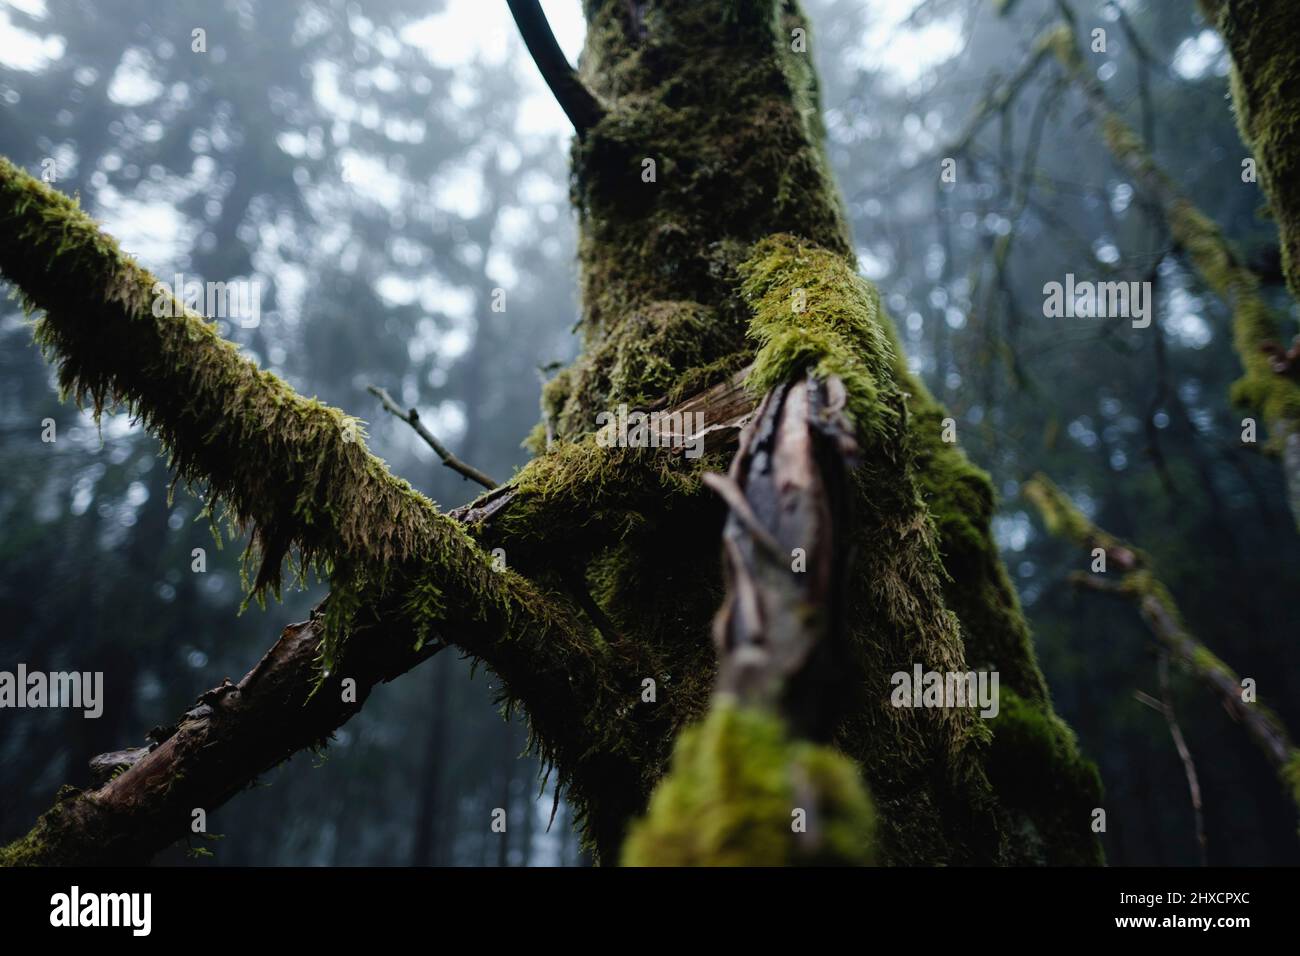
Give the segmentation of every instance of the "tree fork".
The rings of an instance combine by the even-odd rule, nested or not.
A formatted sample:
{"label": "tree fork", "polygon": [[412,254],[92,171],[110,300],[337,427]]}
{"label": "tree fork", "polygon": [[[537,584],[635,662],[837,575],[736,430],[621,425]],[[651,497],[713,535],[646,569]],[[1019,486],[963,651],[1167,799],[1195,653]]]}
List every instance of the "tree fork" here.
{"label": "tree fork", "polygon": [[[713,744],[748,739],[776,754],[798,745],[780,713],[749,721],[759,708],[708,707],[717,667],[708,623],[723,591],[715,547],[726,513],[681,455],[595,447],[594,415],[623,402],[638,408],[724,383],[751,363],[743,388],[787,408],[794,382],[840,380],[863,463],[848,476],[855,517],[844,533],[855,545],[848,570],[846,698],[831,717],[837,761],[799,760],[801,781],[826,782],[862,822],[864,778],[878,814],[878,842],[853,823],[836,846],[876,847],[885,863],[1096,862],[1086,809],[1096,805],[1096,778],[1052,712],[1025,625],[987,528],[994,501],[987,479],[939,436],[943,411],[909,372],[875,290],[855,275],[853,247],[824,153],[815,74],[805,48],[789,39],[808,25],[793,0],[715,0],[629,5],[622,0],[589,0],[583,80],[608,109],[574,144],[573,196],[580,222],[584,354],[546,386],[543,405],[555,431],[552,449],[464,516],[512,541],[568,540],[554,516],[579,522],[588,583],[617,640],[601,641],[572,606],[532,580],[497,570],[461,527],[393,477],[356,442],[341,439],[351,419],[307,401],[241,360],[196,317],[155,321],[142,269],[125,267],[112,242],[43,186],[0,166],[0,266],[46,314],[40,334],[67,390],[101,403],[124,398],[173,451],[181,477],[210,484],[253,529],[264,556],[260,588],[273,586],[281,557],[292,547],[327,565],[333,586],[317,644],[336,675],[352,653],[395,653],[452,639],[499,674],[511,699],[526,708],[540,751],[555,763],[585,819],[586,836],[604,861],[616,860],[628,823],[642,813],[684,727],[710,714],[683,757],[715,790],[727,777]],[[940,671],[963,670],[970,666],[1003,670],[1017,698],[991,728],[963,708],[905,712],[888,706],[889,672],[917,661]],[[638,702],[637,690],[648,676],[665,682],[662,704]],[[1044,778],[1068,782],[1069,800],[1050,799],[1033,783]],[[374,625],[342,641],[343,624]],[[144,777],[143,758],[119,779]],[[590,489],[596,509],[580,513]],[[705,455],[724,466],[727,451]]]}

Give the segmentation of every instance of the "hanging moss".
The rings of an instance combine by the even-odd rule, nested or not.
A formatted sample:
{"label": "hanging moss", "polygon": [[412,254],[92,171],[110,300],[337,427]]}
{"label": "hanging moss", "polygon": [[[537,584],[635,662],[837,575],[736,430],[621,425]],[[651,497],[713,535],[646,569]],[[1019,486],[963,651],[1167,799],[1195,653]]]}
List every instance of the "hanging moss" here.
{"label": "hanging moss", "polygon": [[[171,301],[172,315],[154,315],[155,279],[119,249],[75,203],[0,158],[0,270],[21,289],[27,309],[42,311],[35,335],[56,366],[63,392],[98,413],[111,405],[123,406],[160,438],[178,478],[201,488],[208,509],[225,512],[234,527],[252,532],[253,594],[278,590],[282,561],[294,551],[300,575],[313,568],[331,577],[321,657],[322,675],[346,660],[345,635],[359,633],[368,641],[401,641],[413,649],[438,636],[487,661],[503,682],[506,702],[528,700],[533,746],[557,765],[578,813],[587,814],[591,795],[612,781],[606,817],[592,824],[617,842],[622,822],[639,808],[662,759],[653,746],[642,746],[640,725],[626,707],[641,675],[662,672],[646,647],[611,648],[553,589],[495,565],[467,533],[366,450],[361,422],[299,394],[275,376],[258,368],[217,335],[215,324]],[[619,779],[636,781],[619,792]]]}
{"label": "hanging moss", "polygon": [[866,865],[874,862],[875,811],[854,764],[832,749],[789,740],[778,717],[722,702],[699,725],[683,730],[674,749],[671,770],[655,791],[645,818],[633,825],[623,849],[622,863],[636,866],[702,866]]}

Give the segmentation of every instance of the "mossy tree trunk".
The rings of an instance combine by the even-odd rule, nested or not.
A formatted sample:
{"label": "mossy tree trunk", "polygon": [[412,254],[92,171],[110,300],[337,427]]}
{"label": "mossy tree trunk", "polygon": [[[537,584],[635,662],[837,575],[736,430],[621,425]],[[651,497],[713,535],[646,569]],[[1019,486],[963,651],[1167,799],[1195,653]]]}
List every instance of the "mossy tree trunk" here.
{"label": "mossy tree trunk", "polygon": [[1300,6],[1289,0],[1220,0],[1205,11],[1220,26],[1233,59],[1231,90],[1243,141],[1252,149],[1259,166],[1260,178],[1279,228],[1284,273],[1292,296],[1300,302],[1300,52],[1294,39],[1300,31]]}
{"label": "mossy tree trunk", "polygon": [[[2,852],[10,862],[146,856],[179,830],[181,808],[228,797],[239,783],[351,716],[333,703],[339,678],[365,666],[365,687],[403,672],[442,641],[458,645],[499,673],[510,702],[528,713],[534,746],[557,767],[600,860],[614,863],[635,820],[628,862],[798,862],[790,812],[806,795],[824,811],[823,861],[913,864],[1095,862],[1101,857],[1092,824],[1099,779],[1053,711],[1017,600],[991,539],[992,486],[945,436],[945,413],[911,374],[875,289],[857,277],[851,238],[825,159],[809,24],[788,0],[587,0],[588,37],[580,75],[601,108],[574,143],[572,191],[580,226],[583,355],[546,387],[543,409],[554,439],[510,482],[449,518],[389,475],[337,413],[309,404],[217,342],[198,318],[156,319],[146,309],[147,274],[125,260],[75,209],[12,167],[0,168],[0,268],[45,315],[40,334],[73,394],[132,405],[173,451],[183,478],[207,482],[256,533],[264,558],[258,584],[273,585],[285,550],[296,547],[331,573],[334,590],[324,613],[277,646],[295,665],[251,674],[103,789],[65,798],[25,840]],[[715,428],[699,461],[665,449],[601,447],[595,417],[624,403],[633,408],[693,407]],[[890,675],[920,665],[928,672],[997,671],[1002,689],[999,717],[983,721],[969,707],[893,708]],[[778,617],[800,651],[775,693],[749,693],[745,680],[718,682],[711,620],[726,597],[718,650],[763,644]],[[751,589],[783,588],[779,563],[753,564],[754,546],[775,526],[780,549],[805,548],[826,580],[781,602]],[[783,525],[780,509],[751,508],[757,496],[781,496],[765,473],[806,475],[828,512]],[[233,756],[279,708],[297,707],[303,719],[251,761]],[[805,455],[792,473],[763,462],[763,421]],[[753,419],[731,486],[701,475],[728,470],[738,424]],[[804,660],[821,667],[812,718],[789,704],[808,685]],[[167,397],[187,388],[197,369],[206,391],[181,407]],[[730,550],[726,581],[720,556],[723,529],[750,539]],[[222,740],[220,772],[204,776],[213,733]],[[323,649],[330,674],[309,676],[304,663]],[[486,548],[504,547],[510,571],[494,573]],[[820,596],[804,617],[787,613],[806,593]],[[117,805],[113,796],[142,792],[153,802]],[[851,439],[827,424],[831,413],[846,420]],[[51,261],[68,275],[44,276]]]}

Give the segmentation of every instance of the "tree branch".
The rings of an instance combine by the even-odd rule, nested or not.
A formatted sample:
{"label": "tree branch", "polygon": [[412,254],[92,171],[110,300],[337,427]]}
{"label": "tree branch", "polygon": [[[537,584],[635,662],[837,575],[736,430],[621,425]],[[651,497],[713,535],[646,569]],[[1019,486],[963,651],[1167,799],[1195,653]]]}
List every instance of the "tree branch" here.
{"label": "tree branch", "polygon": [[464,462],[447,449],[420,420],[417,409],[413,407],[404,412],[384,389],[370,384],[366,389],[379,399],[384,409],[397,418],[409,424],[422,439],[434,450],[444,465],[490,490],[496,488],[498,483],[483,472]]}
{"label": "tree branch", "polygon": [[1214,222],[1189,200],[1169,175],[1158,165],[1141,138],[1111,106],[1098,79],[1086,66],[1069,25],[1062,24],[1048,31],[1039,42],[1049,44],[1084,98],[1088,111],[1103,130],[1105,140],[1114,156],[1161,207],[1175,242],[1184,251],[1203,283],[1224,301],[1232,312],[1234,346],[1245,374],[1233,387],[1233,399],[1258,411],[1270,433],[1271,442],[1279,453],[1287,490],[1287,501],[1296,524],[1300,529],[1300,379],[1277,371],[1274,364],[1282,323],[1260,294],[1260,280],[1239,257]]}
{"label": "tree branch", "polygon": [[1300,754],[1278,716],[1260,702],[1246,700],[1241,680],[1229,667],[1186,630],[1172,596],[1151,570],[1149,559],[1142,552],[1096,527],[1054,483],[1039,473],[1023,485],[1023,494],[1038,510],[1048,531],[1087,549],[1104,548],[1110,563],[1113,554],[1125,558],[1115,566],[1122,572],[1118,579],[1080,572],[1070,576],[1073,584],[1124,597],[1134,602],[1157,643],[1218,698],[1233,719],[1241,723],[1278,772],[1290,798],[1300,807]]}
{"label": "tree branch", "polygon": [[105,406],[124,405],[161,440],[179,480],[206,486],[210,504],[225,503],[235,525],[252,528],[252,552],[261,556],[254,591],[278,588],[283,559],[295,548],[303,566],[384,565],[432,558],[458,547],[456,526],[366,450],[361,421],[298,394],[278,377],[257,367],[217,333],[215,323],[185,307],[166,286],[124,254],[78,205],[0,157],[0,272],[17,286],[29,311],[42,311],[35,334],[47,358],[56,363],[62,392],[99,414]]}
{"label": "tree branch", "polygon": [[667,399],[650,403],[647,408],[661,411],[660,422],[680,415],[679,421],[692,422],[702,415],[705,425],[699,433],[685,436],[688,441],[698,438],[703,446],[699,458],[687,459],[684,447],[661,449],[599,447],[591,437],[578,441],[556,441],[548,452],[533,459],[510,481],[449,513],[468,526],[486,547],[506,547],[513,566],[527,568],[535,561],[549,564],[557,546],[584,553],[622,537],[636,512],[661,508],[666,496],[701,492],[702,464],[734,450],[740,432],[752,416],[758,399],[745,386],[749,365],[723,381],[668,406]]}
{"label": "tree branch", "polygon": [[527,48],[549,88],[581,137],[603,117],[604,111],[597,99],[582,82],[559,46],[538,0],[506,0]]}
{"label": "tree branch", "polygon": [[[0,272],[17,285],[28,308],[45,310],[36,331],[47,355],[57,361],[63,389],[99,410],[113,402],[124,402],[164,442],[179,477],[208,485],[210,501],[225,500],[237,523],[250,527],[263,561],[255,588],[276,585],[283,554],[296,545],[305,564],[317,560],[329,568],[332,593],[320,615],[282,640],[254,671],[257,720],[218,721],[217,744],[173,757],[181,743],[153,750],[101,789],[59,803],[26,838],[0,854],[0,862],[102,861],[150,853],[187,832],[171,797],[154,790],[175,790],[194,806],[212,808],[263,769],[307,743],[323,741],[346,716],[338,710],[337,680],[354,679],[358,692],[407,670],[444,639],[485,662],[501,679],[508,700],[526,707],[536,745],[559,769],[580,807],[586,787],[642,774],[629,752],[612,752],[608,740],[637,741],[649,730],[627,717],[621,704],[640,675],[658,672],[649,651],[632,643],[611,647],[585,625],[571,603],[509,570],[499,570],[462,528],[365,450],[358,421],[300,395],[244,358],[206,321],[156,289],[157,281],[119,250],[76,205],[0,157]],[[223,694],[207,705],[222,716],[236,698]],[[266,725],[282,718],[290,724],[283,735],[268,732]],[[248,760],[237,759],[227,748],[248,747]]]}
{"label": "tree branch", "polygon": [[1202,866],[1208,866],[1207,842],[1198,773],[1190,751],[1178,722],[1172,699],[1169,677],[1169,653],[1161,653],[1158,665],[1158,674],[1161,693],[1161,709],[1184,769],[1189,789],[1189,795],[1194,815],[1199,860]]}

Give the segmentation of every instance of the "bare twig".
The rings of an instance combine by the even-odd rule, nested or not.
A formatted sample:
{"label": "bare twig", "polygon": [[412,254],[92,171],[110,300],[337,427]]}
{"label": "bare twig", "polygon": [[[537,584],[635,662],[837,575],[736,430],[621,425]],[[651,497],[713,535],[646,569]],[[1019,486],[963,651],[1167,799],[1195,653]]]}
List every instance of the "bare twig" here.
{"label": "bare twig", "polygon": [[1169,681],[1169,655],[1167,651],[1161,654],[1158,665],[1158,671],[1162,705],[1161,709],[1169,728],[1170,734],[1184,767],[1194,816],[1200,862],[1203,867],[1208,865],[1206,836],[1202,806],[1201,794],[1196,767],[1177,720],[1171,697]]}
{"label": "bare twig", "polygon": [[448,449],[424,426],[415,407],[404,412],[385,389],[370,384],[366,389],[379,399],[386,411],[410,425],[416,432],[438,455],[444,465],[459,473],[465,478],[475,481],[490,490],[499,486],[496,481],[478,469],[462,461]]}
{"label": "bare twig", "polygon": [[604,111],[597,99],[582,82],[560,48],[556,40],[538,0],[506,0],[527,48],[542,76],[573,125],[580,137],[603,117]]}

